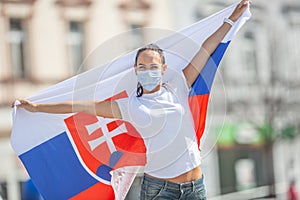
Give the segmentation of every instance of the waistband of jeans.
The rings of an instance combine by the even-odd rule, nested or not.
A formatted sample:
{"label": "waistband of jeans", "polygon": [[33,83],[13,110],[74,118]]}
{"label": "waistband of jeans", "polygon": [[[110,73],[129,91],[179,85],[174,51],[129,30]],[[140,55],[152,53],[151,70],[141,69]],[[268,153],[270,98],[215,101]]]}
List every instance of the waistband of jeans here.
{"label": "waistband of jeans", "polygon": [[194,181],[188,182],[179,183],[173,182],[168,181],[152,177],[150,177],[146,175],[144,175],[144,180],[155,184],[162,185],[162,186],[176,189],[181,188],[179,189],[186,188],[193,188],[198,186],[202,186],[204,182],[204,178],[203,174],[201,178]]}

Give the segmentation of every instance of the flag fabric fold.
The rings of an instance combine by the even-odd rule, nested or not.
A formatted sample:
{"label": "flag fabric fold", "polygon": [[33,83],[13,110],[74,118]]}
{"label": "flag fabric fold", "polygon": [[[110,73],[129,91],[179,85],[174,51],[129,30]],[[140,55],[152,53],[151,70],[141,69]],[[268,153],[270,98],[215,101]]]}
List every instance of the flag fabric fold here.
{"label": "flag fabric fold", "polygon": [[[59,114],[33,113],[15,107],[13,113],[13,125],[11,139],[11,144],[14,150],[21,160],[37,188],[45,199],[70,199],[74,200],[85,199],[124,199],[138,170],[146,164],[146,148],[140,133],[128,122],[117,119],[107,119],[82,113]],[[28,98],[31,102],[40,103],[46,103],[75,100],[109,100],[125,98],[136,92],[136,77],[133,69],[136,50],[117,58],[108,63],[85,72],[55,85]],[[235,4],[184,29],[154,42],[164,50],[167,63],[171,70],[180,71],[189,63],[207,37],[208,37],[222,25],[224,18],[229,17],[236,6]],[[248,9],[232,28],[210,58],[191,90],[189,100],[194,119],[195,128],[199,144],[205,127],[206,112],[211,89],[217,68],[232,38],[251,15]],[[166,82],[171,78],[172,73],[165,72],[164,81]]]}

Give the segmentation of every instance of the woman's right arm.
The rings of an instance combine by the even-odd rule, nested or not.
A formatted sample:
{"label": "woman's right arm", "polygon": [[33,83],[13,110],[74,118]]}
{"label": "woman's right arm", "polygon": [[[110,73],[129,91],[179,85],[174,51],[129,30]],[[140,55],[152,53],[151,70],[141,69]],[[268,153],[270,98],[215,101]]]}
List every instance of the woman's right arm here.
{"label": "woman's right arm", "polygon": [[58,114],[74,113],[79,112],[84,112],[93,115],[95,115],[107,118],[122,118],[122,116],[118,105],[116,101],[73,101],[63,102],[44,104],[39,104],[33,103],[27,100],[20,100],[20,104],[16,106],[19,108],[23,108],[31,112],[40,112]]}

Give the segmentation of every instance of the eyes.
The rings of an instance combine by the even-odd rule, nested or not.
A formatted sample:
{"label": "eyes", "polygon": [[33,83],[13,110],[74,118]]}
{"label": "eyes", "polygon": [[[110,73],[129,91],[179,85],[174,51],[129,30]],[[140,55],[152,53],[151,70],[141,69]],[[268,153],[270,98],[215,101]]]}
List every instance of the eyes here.
{"label": "eyes", "polygon": [[149,66],[141,64],[137,65],[137,70],[140,71],[149,70],[147,69],[151,70],[154,70],[161,69],[162,65],[157,64],[153,64]]}

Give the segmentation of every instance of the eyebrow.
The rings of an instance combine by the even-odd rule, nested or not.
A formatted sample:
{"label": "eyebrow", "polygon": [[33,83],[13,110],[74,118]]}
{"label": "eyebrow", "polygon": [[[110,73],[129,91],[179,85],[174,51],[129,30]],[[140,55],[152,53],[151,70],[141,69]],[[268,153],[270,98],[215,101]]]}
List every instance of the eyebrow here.
{"label": "eyebrow", "polygon": [[140,63],[136,66],[159,66],[163,64],[159,64],[153,63],[149,65],[143,64],[144,63]]}

